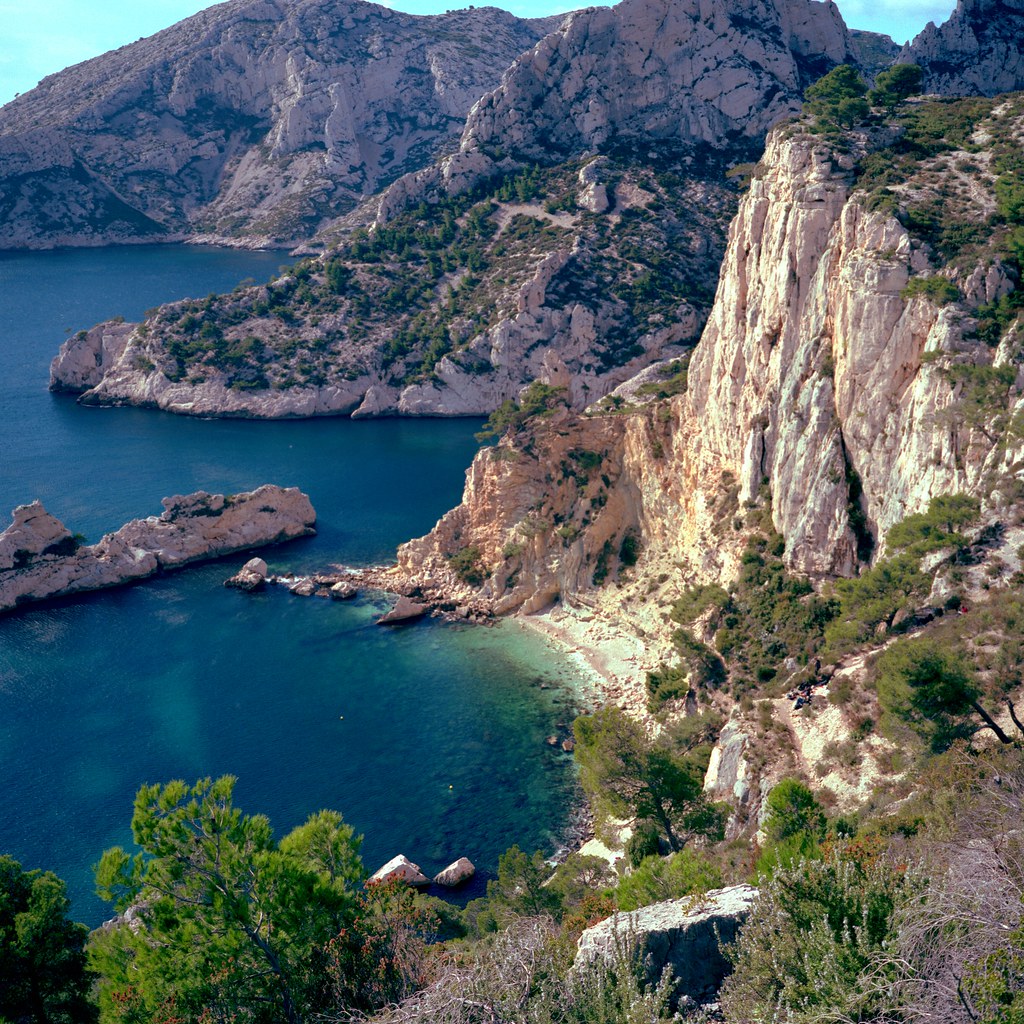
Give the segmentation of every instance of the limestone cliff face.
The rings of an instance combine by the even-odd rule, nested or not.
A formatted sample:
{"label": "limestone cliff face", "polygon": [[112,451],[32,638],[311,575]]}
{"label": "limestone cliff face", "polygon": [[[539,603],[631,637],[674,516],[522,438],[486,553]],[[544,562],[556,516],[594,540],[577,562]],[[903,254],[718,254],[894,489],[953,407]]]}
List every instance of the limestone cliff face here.
{"label": "limestone cliff face", "polygon": [[382,196],[377,220],[386,221],[411,202],[438,192],[459,192],[503,167],[526,161],[549,161],[630,144],[649,145],[660,140],[741,150],[744,142],[757,144],[772,125],[799,110],[804,87],[834,65],[858,60],[858,54],[835,4],[806,0],[752,0],[726,5],[707,0],[624,0],[614,7],[580,11],[512,64],[499,87],[476,102],[466,123],[459,151],[433,167],[400,180]]}
{"label": "limestone cliff face", "polygon": [[504,67],[558,23],[558,19],[522,20],[491,7],[417,18],[357,0],[234,0],[203,12],[153,36],[56,74],[0,110],[0,248],[86,245],[188,237],[239,244],[281,244],[305,239],[321,225],[401,174],[429,163],[440,149],[456,140],[472,103],[496,83]]}
{"label": "limestone cliff face", "polygon": [[925,90],[945,95],[980,95],[991,96],[1024,88],[1024,2],[1020,0],[960,0],[948,21],[937,27],[932,23],[904,48],[899,60],[906,63],[916,63],[925,70]]}
{"label": "limestone cliff face", "polygon": [[50,598],[116,586],[202,560],[214,558],[256,546],[271,544],[313,534],[316,516],[308,497],[297,489],[265,485],[253,491],[230,496],[201,493],[165,498],[163,514],[129,522],[93,545],[82,545],[59,520],[48,513],[38,501],[15,508],[10,526],[0,536],[0,612]]}
{"label": "limestone cliff face", "polygon": [[[886,138],[861,135],[841,154],[794,127],[772,134],[762,166],[733,222],[714,309],[689,366],[686,393],[630,413],[628,404],[537,425],[527,437],[508,437],[496,452],[481,452],[469,474],[463,504],[440,521],[433,534],[403,547],[399,559],[409,569],[490,603],[495,610],[533,609],[557,597],[589,601],[596,583],[617,577],[621,586],[608,599],[623,614],[652,600],[666,580],[731,582],[748,534],[742,510],[771,500],[771,513],[791,569],[817,577],[852,574],[883,545],[886,531],[908,514],[924,510],[933,495],[966,491],[990,501],[993,481],[1020,473],[1020,441],[1003,441],[963,413],[964,390],[949,367],[1006,364],[1020,368],[1006,397],[1008,415],[1024,407],[1021,344],[1013,328],[995,352],[972,336],[973,322],[967,304],[939,305],[904,291],[910,279],[932,272],[930,252],[887,211],[871,212],[855,185],[854,168],[863,151],[883,144]],[[480,567],[492,574],[481,587],[471,588],[452,571],[451,557],[468,548],[479,553]],[[965,293],[994,271],[961,271]],[[590,467],[582,483],[579,465]]]}

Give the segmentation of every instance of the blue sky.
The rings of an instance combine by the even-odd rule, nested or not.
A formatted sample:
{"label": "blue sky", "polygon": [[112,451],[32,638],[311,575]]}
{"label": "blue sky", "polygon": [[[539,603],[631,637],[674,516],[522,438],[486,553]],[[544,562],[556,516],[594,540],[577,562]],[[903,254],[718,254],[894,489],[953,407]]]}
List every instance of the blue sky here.
{"label": "blue sky", "polygon": [[[0,0],[0,104],[32,88],[42,77],[99,54],[151,34],[213,4],[202,0],[89,0]],[[836,0],[849,26],[885,32],[901,43],[918,32],[930,21],[943,22],[955,6],[955,0]],[[508,0],[489,0],[521,16],[545,15],[588,5],[586,0]],[[416,14],[433,13],[458,6],[461,0],[395,0],[387,5]]]}

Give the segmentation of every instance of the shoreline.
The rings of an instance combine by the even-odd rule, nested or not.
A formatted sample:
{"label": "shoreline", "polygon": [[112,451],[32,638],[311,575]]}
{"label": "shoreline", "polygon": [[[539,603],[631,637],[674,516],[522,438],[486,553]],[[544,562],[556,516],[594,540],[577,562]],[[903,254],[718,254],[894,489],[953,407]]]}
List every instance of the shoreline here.
{"label": "shoreline", "polygon": [[646,704],[646,673],[657,665],[643,639],[629,633],[610,622],[597,611],[585,611],[560,605],[549,611],[527,615],[515,615],[510,618],[525,628],[544,636],[574,664],[593,685],[599,697],[598,707],[615,705],[639,721],[646,721],[649,716]]}

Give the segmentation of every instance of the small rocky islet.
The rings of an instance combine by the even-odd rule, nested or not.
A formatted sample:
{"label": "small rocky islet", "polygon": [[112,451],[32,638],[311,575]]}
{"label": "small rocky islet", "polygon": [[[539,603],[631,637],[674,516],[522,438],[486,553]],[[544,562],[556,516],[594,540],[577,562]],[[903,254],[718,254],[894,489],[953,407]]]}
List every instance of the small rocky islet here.
{"label": "small rocky islet", "polygon": [[297,489],[267,484],[249,492],[230,495],[202,493],[164,498],[162,514],[131,521],[91,546],[72,532],[37,501],[15,508],[10,526],[0,534],[0,613],[40,601],[127,584],[165,572],[249,549],[288,541],[315,534],[316,515],[308,497]]}

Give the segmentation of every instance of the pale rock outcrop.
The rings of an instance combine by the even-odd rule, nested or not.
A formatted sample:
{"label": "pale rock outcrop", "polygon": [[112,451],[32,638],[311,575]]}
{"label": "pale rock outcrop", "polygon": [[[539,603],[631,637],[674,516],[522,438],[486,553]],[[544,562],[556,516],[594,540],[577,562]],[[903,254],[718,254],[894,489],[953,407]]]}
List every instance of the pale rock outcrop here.
{"label": "pale rock outcrop", "polygon": [[689,1005],[711,1001],[732,968],[722,948],[735,942],[754,905],[759,890],[747,885],[739,885],[677,900],[654,904],[629,913],[619,913],[584,931],[580,937],[574,966],[577,970],[584,964],[600,959],[612,964],[621,948],[635,941],[649,984],[657,984],[667,967],[671,969],[674,979],[673,1003]]}
{"label": "pale rock outcrop", "polygon": [[903,49],[898,59],[902,63],[919,64],[925,72],[924,87],[926,91],[949,96],[972,95],[992,96],[1024,88],[1024,0],[961,0],[947,21],[938,27],[931,23]]}
{"label": "pale rock outcrop", "polygon": [[77,545],[70,532],[60,521],[46,511],[41,502],[37,501],[14,508],[11,525],[0,535],[0,573],[19,569],[42,555],[58,555],[61,551],[73,550]]}
{"label": "pale rock outcrop", "polygon": [[0,110],[0,248],[106,244],[125,241],[188,239],[251,245],[295,243],[398,176],[425,165],[459,136],[469,109],[517,55],[558,25],[560,18],[522,20],[490,6],[419,18],[356,0],[233,0],[202,12],[162,32],[49,77]]}
{"label": "pale rock outcrop", "polygon": [[[400,548],[399,563],[425,585],[448,587],[463,601],[475,599],[496,612],[541,609],[557,599],[580,602],[601,580],[619,577],[622,611],[681,570],[686,582],[732,582],[747,538],[743,506],[771,502],[772,522],[785,541],[785,560],[793,570],[818,578],[853,574],[882,549],[888,529],[911,513],[923,511],[936,494],[988,494],[985,478],[1013,473],[1021,452],[1004,449],[957,410],[961,395],[946,372],[951,363],[991,364],[994,354],[971,334],[973,322],[964,306],[903,295],[910,277],[933,271],[928,253],[889,212],[869,210],[854,189],[853,167],[860,151],[890,142],[887,134],[862,135],[849,152],[835,153],[818,138],[791,127],[771,134],[764,159],[734,221],[713,311],[688,367],[688,390],[659,408],[645,407],[629,415],[557,416],[528,431],[528,441],[506,439],[497,451],[481,452],[469,471],[462,505],[442,518],[432,534]],[[490,576],[480,588],[470,588],[452,575],[447,558],[473,545]],[[618,571],[629,535],[641,561],[625,580]],[[1021,345],[1001,344],[994,357],[1020,366]],[[1010,397],[1010,413],[1024,405],[1020,390]],[[580,473],[580,457],[598,462]]]}
{"label": "pale rock outcrop", "polygon": [[473,877],[476,869],[472,862],[467,858],[461,857],[437,874],[433,880],[435,884],[450,888],[459,886]]}
{"label": "pale rock outcrop", "polygon": [[106,375],[123,357],[136,325],[122,322],[109,321],[98,325],[87,331],[81,331],[64,342],[51,363],[50,380],[50,390],[57,391],[83,392],[100,384]]}
{"label": "pale rock outcrop", "polygon": [[424,875],[420,868],[406,857],[400,854],[395,857],[372,874],[368,880],[369,883],[384,883],[392,881],[399,881],[414,887],[422,887],[430,885],[430,879]]}
{"label": "pale rock outcrop", "polygon": [[606,212],[610,206],[610,202],[607,185],[602,181],[602,171],[607,163],[606,159],[599,157],[589,162],[579,171],[578,178],[581,187],[577,195],[577,202],[580,207],[592,213],[599,214]]}
{"label": "pale rock outcrop", "polygon": [[708,0],[624,0],[613,8],[591,8],[571,15],[562,26],[513,63],[498,88],[478,99],[467,120],[459,152],[393,187],[381,197],[377,220],[387,220],[410,202],[440,192],[457,193],[518,160],[550,162],[599,150],[612,141],[652,145],[660,140],[720,147],[724,141],[758,140],[777,122],[800,109],[804,87],[832,66],[858,59],[836,5],[808,0],[749,0],[728,6]]}
{"label": "pale rock outcrop", "polygon": [[377,620],[379,625],[397,625],[416,621],[428,613],[430,609],[428,605],[417,602],[405,595],[401,595],[391,610]]}
{"label": "pale rock outcrop", "polygon": [[723,728],[711,753],[704,781],[704,792],[713,800],[728,800],[735,810],[745,807],[750,795],[750,768],[745,757],[749,744],[749,739],[742,725],[734,719],[729,719]]}
{"label": "pale rock outcrop", "polygon": [[129,522],[94,545],[83,544],[37,502],[14,509],[12,525],[0,535],[0,612],[35,601],[119,585],[167,570],[251,548],[290,540],[314,534],[315,513],[307,496],[297,489],[265,485],[253,491],[230,496],[214,495],[203,492],[163,499],[163,514]]}
{"label": "pale rock outcrop", "polygon": [[238,573],[226,580],[224,585],[250,592],[263,588],[267,581],[268,567],[266,562],[259,558],[252,558],[244,565]]}

